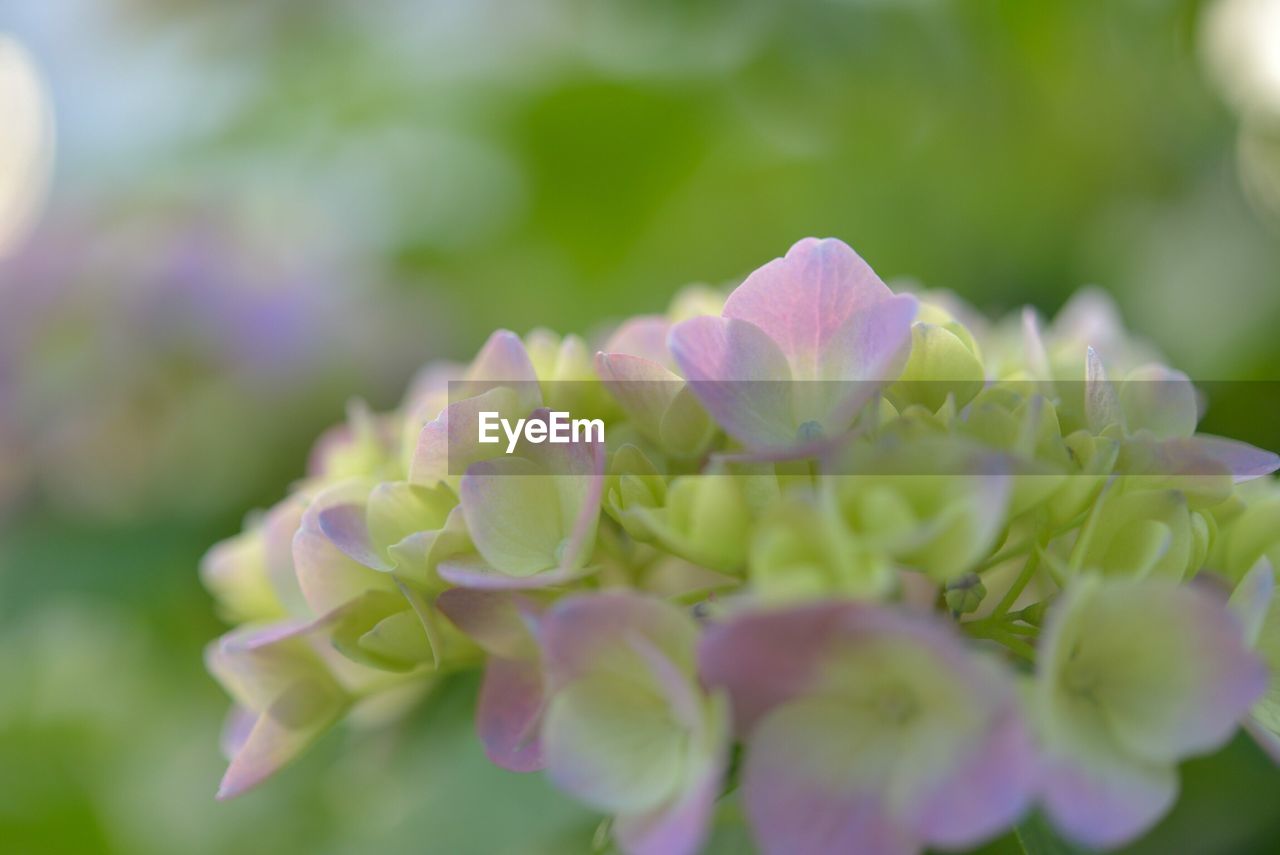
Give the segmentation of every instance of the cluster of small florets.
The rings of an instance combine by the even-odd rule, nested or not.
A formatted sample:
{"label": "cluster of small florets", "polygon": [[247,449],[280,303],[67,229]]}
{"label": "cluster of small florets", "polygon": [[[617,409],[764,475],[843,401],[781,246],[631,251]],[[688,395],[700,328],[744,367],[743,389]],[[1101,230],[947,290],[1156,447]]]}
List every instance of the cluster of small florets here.
{"label": "cluster of small florets", "polygon": [[[988,326],[949,296],[896,294],[843,242],[807,239],[750,275],[725,298],[705,288],[684,293],[666,315],[628,319],[595,347],[572,335],[495,333],[469,366],[429,366],[397,412],[377,415],[359,407],[316,445],[307,476],[288,497],[208,554],[203,578],[237,628],[211,646],[207,664],[236,701],[225,738],[231,761],[219,794],[229,798],[262,781],[343,717],[404,709],[447,673],[483,667],[476,727],[490,759],[517,772],[544,770],[563,791],[608,815],[613,840],[626,853],[692,854],[704,843],[716,804],[735,799],[765,853],[908,853],[981,844],[1038,808],[1066,837],[1093,847],[1117,846],[1147,830],[1176,800],[1178,762],[1222,746],[1243,723],[1274,751],[1280,726],[1280,697],[1268,693],[1270,664],[1280,664],[1280,611],[1271,610],[1272,564],[1280,555],[1280,492],[1268,477],[1280,460],[1249,445],[1196,433],[1200,400],[1189,380],[1128,339],[1102,295],[1083,292],[1047,327],[1032,312]],[[559,444],[477,442],[479,413],[543,420],[551,410],[602,420],[606,438]]]}

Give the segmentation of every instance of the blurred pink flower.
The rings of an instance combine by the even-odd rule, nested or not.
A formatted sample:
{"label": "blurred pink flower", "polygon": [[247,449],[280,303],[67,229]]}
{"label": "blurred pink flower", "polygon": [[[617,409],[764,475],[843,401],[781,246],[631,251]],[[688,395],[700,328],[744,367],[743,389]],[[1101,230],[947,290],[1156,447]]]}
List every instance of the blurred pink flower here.
{"label": "blurred pink flower", "polygon": [[707,631],[699,652],[701,672],[709,686],[728,689],[739,735],[748,745],[741,785],[748,818],[765,853],[784,855],[823,855],[837,851],[889,855],[921,852],[925,847],[962,848],[973,846],[1016,821],[1032,801],[1035,755],[1012,680],[995,661],[969,651],[955,633],[933,618],[854,602],[830,602],[794,608],[744,612]]}

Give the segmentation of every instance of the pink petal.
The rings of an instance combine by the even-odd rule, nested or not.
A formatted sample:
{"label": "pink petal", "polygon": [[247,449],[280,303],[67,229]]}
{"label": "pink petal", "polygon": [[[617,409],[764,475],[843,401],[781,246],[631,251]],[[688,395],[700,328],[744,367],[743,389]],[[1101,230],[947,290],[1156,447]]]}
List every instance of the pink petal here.
{"label": "pink petal", "polygon": [[828,855],[832,853],[858,853],[862,855],[918,855],[923,848],[916,837],[892,819],[883,795],[869,788],[842,791],[808,775],[806,757],[824,751],[820,735],[788,727],[784,717],[763,719],[749,749],[743,776],[742,792],[748,819],[764,855]]}
{"label": "pink petal", "polygon": [[476,716],[477,728],[487,756],[494,764],[512,771],[523,772],[538,771],[546,766],[538,733],[538,726],[545,703],[542,670],[537,660],[515,660],[492,657],[488,661],[479,696]]}
{"label": "pink petal", "polygon": [[881,301],[855,314],[834,332],[827,350],[821,354],[819,385],[826,400],[820,411],[801,417],[816,420],[834,430],[843,430],[862,407],[886,384],[900,376],[910,352],[912,323],[918,307],[914,297],[903,295]]}
{"label": "pink petal", "polygon": [[229,760],[237,754],[247,741],[257,717],[253,712],[238,704],[233,704],[227,715],[220,735],[219,746],[224,757]]}
{"label": "pink petal", "polygon": [[[727,687],[748,748],[744,787],[750,819],[766,852],[809,853],[840,851],[877,852],[918,852],[924,843],[956,849],[975,845],[1017,819],[1028,807],[1036,770],[1032,745],[1011,680],[992,663],[973,655],[947,626],[929,618],[857,602],[818,604],[741,614],[706,632],[699,654],[702,677],[709,685]],[[963,744],[956,754],[936,757],[933,779],[920,780],[924,755],[908,758],[890,745],[867,740],[840,743],[839,736],[854,727],[852,707],[824,681],[839,655],[853,655],[863,645],[911,646],[935,660],[937,668],[953,675],[972,707],[965,726],[954,734]],[[890,800],[890,782],[899,798]]]}
{"label": "pink petal", "polygon": [[287,717],[268,712],[259,716],[230,763],[219,785],[216,797],[219,801],[234,798],[255,787],[298,756],[325,730],[335,722],[342,712],[336,707],[331,715],[301,727],[291,727],[284,722]]}
{"label": "pink petal", "polygon": [[316,519],[321,533],[348,557],[368,567],[382,571],[389,571],[393,568],[378,553],[373,546],[366,520],[366,509],[364,505],[351,503],[338,505],[320,509]]}
{"label": "pink petal", "polygon": [[791,370],[778,346],[761,329],[743,321],[701,315],[677,325],[671,331],[670,346],[676,361],[694,393],[718,423],[730,434],[751,446],[789,446],[797,442],[797,427],[793,411]]}
{"label": "pink petal", "polygon": [[439,414],[422,428],[410,463],[409,480],[414,483],[431,485],[463,473],[471,463],[501,454],[502,444],[479,444],[478,439],[479,412],[497,411],[510,418],[521,418],[541,405],[541,391],[536,372],[522,340],[510,331],[500,330],[492,334],[466,372],[463,380],[448,383],[447,403]]}
{"label": "pink petal", "polygon": [[649,438],[656,442],[660,441],[662,420],[675,398],[684,387],[684,381],[659,364],[644,358],[618,353],[598,353],[595,358],[596,372],[611,395]]}
{"label": "pink petal", "polygon": [[528,384],[532,387],[539,380],[524,344],[520,337],[507,330],[498,330],[492,334],[475,358],[467,372],[461,388],[453,391],[452,398],[469,397],[480,394],[497,385]]}
{"label": "pink petal", "polygon": [[752,273],[729,297],[722,316],[751,323],[774,341],[803,379],[818,379],[818,360],[852,316],[876,303],[891,297],[892,293],[860,256],[840,240],[807,238],[796,243],[782,259],[775,259]]}
{"label": "pink petal", "polygon": [[1186,374],[1156,363],[1141,365],[1129,373],[1119,388],[1120,401],[1129,429],[1135,431],[1146,428],[1159,438],[1188,437],[1194,433],[1199,416],[1199,409],[1196,390]]}
{"label": "pink petal", "polygon": [[[722,697],[705,704],[693,676],[693,653],[698,627],[687,612],[660,600],[626,590],[573,596],[559,602],[549,610],[537,628],[550,692],[571,691],[601,680],[621,691],[639,692],[634,696],[652,699],[655,688],[668,712],[652,717],[660,729],[675,728],[684,733],[685,759],[679,766],[662,766],[674,788],[668,796],[646,789],[628,798],[644,801],[632,812],[623,811],[615,824],[615,836],[623,851],[643,855],[693,855],[704,840],[722,777],[728,747],[727,714]],[[547,734],[550,770],[557,785],[591,800],[603,780],[612,800],[623,798],[630,785],[599,751],[582,753],[573,739],[574,732],[556,718],[558,696],[553,696]],[[596,716],[603,733],[610,730],[642,762],[651,751],[648,742],[637,742],[632,730],[619,730],[613,719]]]}
{"label": "pink petal", "polygon": [[206,667],[232,696],[241,712],[235,713],[223,745],[234,752],[217,794],[219,800],[232,798],[257,785],[296,757],[345,712],[350,700],[318,656],[310,641],[302,637],[308,626],[292,621],[261,627],[248,627],[236,630],[211,644],[206,652]]}
{"label": "pink petal", "polygon": [[[1253,705],[1266,691],[1270,675],[1264,663],[1245,647],[1244,629],[1239,620],[1218,598],[1198,589],[1184,587],[1178,592],[1187,595],[1183,608],[1169,608],[1168,612],[1193,639],[1188,643],[1184,663],[1199,672],[1195,677],[1200,691],[1182,709],[1167,711],[1168,733],[1175,734],[1181,755],[1209,752],[1223,746],[1237,730],[1239,722]],[[1150,736],[1156,741],[1165,733],[1165,722],[1152,722]],[[1161,606],[1148,597],[1145,607],[1156,608]]]}
{"label": "pink petal", "polygon": [[305,634],[311,625],[309,621],[287,620],[267,625],[247,625],[236,628],[217,640],[215,649],[223,653],[232,655],[262,651],[273,647],[287,640],[297,638]]}
{"label": "pink petal", "polygon": [[[548,472],[559,475],[603,476],[605,462],[605,448],[603,443],[589,441],[531,444],[522,440],[516,449],[516,453],[540,465]],[[529,420],[549,423],[551,410],[539,407],[530,413]]]}
{"label": "pink petal", "polygon": [[709,685],[726,687],[730,693],[737,731],[744,736],[752,730],[759,719],[777,705],[810,689],[827,651],[852,616],[868,611],[868,606],[832,602],[811,604],[785,609],[774,609],[743,613],[724,623],[712,625],[704,635],[698,650],[699,672]]}
{"label": "pink petal", "polygon": [[[353,560],[339,549],[317,529],[304,526],[295,535],[293,544],[294,560],[297,566],[299,583],[308,606],[313,613],[327,612],[369,589],[371,576],[377,576],[376,572]],[[387,583],[391,583],[390,576],[383,576]]]}
{"label": "pink petal", "polygon": [[588,566],[576,569],[555,568],[524,576],[511,576],[494,567],[477,555],[462,555],[443,561],[437,567],[438,575],[448,583],[466,588],[495,591],[531,590],[564,585],[591,574],[596,568]]}
{"label": "pink petal", "polygon": [[543,653],[546,671],[552,686],[561,686],[598,668],[643,666],[653,655],[637,657],[635,639],[644,639],[676,667],[688,673],[692,671],[691,653],[696,639],[696,627],[691,618],[674,606],[648,596],[622,591],[610,591],[594,594],[573,596],[558,602],[547,612],[539,625],[538,637]]}
{"label": "pink petal", "polygon": [[463,474],[472,463],[501,456],[506,448],[505,439],[495,443],[479,443],[480,412],[498,412],[506,418],[524,418],[539,404],[531,395],[529,386],[523,383],[520,389],[497,385],[451,403],[433,420],[425,425],[420,432],[410,465],[409,480],[413,483],[430,486]]}
{"label": "pink petal", "polygon": [[879,302],[855,314],[833,333],[827,349],[822,353],[820,379],[827,381],[892,381],[900,374],[909,352],[911,340],[911,327],[918,308],[915,298],[908,295],[900,295]]}
{"label": "pink petal", "polygon": [[1237,483],[1250,480],[1268,475],[1280,469],[1280,455],[1253,446],[1243,442],[1205,434],[1198,434],[1193,439],[1201,451],[1226,467]]}
{"label": "pink petal", "polygon": [[313,614],[325,614],[370,590],[395,590],[394,580],[387,574],[378,572],[350,557],[325,534],[320,523],[320,516],[326,509],[362,501],[367,497],[369,485],[361,482],[346,482],[330,489],[316,497],[303,515],[302,523],[293,538],[293,561],[302,595]]}
{"label": "pink petal", "polygon": [[425,424],[419,432],[409,467],[408,480],[412,483],[428,486],[433,486],[448,479],[450,474],[449,459],[449,436],[447,407],[438,416]]}
{"label": "pink petal", "polygon": [[436,607],[459,629],[492,656],[514,659],[536,658],[536,647],[531,631],[540,611],[539,605],[527,597],[506,592],[464,588],[454,588],[442,592],[436,600]]}
{"label": "pink petal", "polygon": [[1073,762],[1065,757],[1047,763],[1042,786],[1043,805],[1056,827],[1073,840],[1087,846],[1102,849],[1111,848],[1133,839],[1145,831],[1167,812],[1176,798],[1178,786],[1176,770],[1172,767],[1143,767],[1121,760],[1102,768]]}
{"label": "pink petal", "polygon": [[300,588],[293,560],[293,537],[301,526],[307,503],[299,496],[295,494],[279,502],[269,511],[264,519],[264,535],[268,576],[279,600],[290,615],[305,615],[308,610]]}
{"label": "pink petal", "polygon": [[611,335],[603,349],[606,353],[630,356],[643,359],[668,369],[673,368],[674,364],[667,346],[667,337],[671,325],[666,317],[659,315],[638,316],[626,321]]}
{"label": "pink petal", "polygon": [[[967,758],[949,770],[941,770],[932,794],[917,804],[909,825],[920,838],[937,847],[964,849],[976,846],[1018,820],[1029,807],[1039,769],[1034,745],[1016,698],[1006,693],[1006,699],[992,719],[984,739],[976,740]],[[997,680],[983,689],[996,698],[1008,689]]]}

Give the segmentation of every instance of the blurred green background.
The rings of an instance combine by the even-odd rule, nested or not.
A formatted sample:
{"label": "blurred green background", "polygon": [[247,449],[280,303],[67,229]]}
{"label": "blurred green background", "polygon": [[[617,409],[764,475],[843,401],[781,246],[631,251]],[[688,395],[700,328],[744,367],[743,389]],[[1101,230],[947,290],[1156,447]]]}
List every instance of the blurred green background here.
{"label": "blurred green background", "polygon": [[[1044,2],[843,0],[658,2],[400,0],[227,3],[214,0],[5,0],[0,3],[0,853],[337,852],[586,853],[597,822],[540,781],[488,768],[470,732],[471,679],[446,684],[400,725],[333,734],[269,785],[229,805],[214,804],[223,696],[202,669],[201,647],[223,630],[194,572],[204,548],[237,530],[247,509],[271,504],[302,471],[309,444],[354,395],[390,407],[417,366],[435,357],[466,359],[494,327],[587,332],[620,315],[659,310],[683,284],[731,282],[807,234],[845,238],[886,277],[952,290],[995,315],[1026,302],[1052,313],[1079,285],[1096,284],[1113,293],[1130,324],[1199,380],[1276,380],[1280,369],[1280,3],[1275,0]],[[1187,765],[1181,806],[1136,852],[1275,852],[1280,842],[1280,774],[1244,739],[1220,755]],[[1241,395],[1210,410],[1213,430],[1280,447],[1259,403]],[[742,851],[731,836],[716,851]]]}

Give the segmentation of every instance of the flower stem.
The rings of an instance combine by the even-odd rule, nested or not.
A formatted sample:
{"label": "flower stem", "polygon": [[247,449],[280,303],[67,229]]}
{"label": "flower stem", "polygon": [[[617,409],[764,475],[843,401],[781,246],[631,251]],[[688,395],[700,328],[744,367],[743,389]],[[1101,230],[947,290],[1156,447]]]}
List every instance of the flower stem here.
{"label": "flower stem", "polygon": [[987,620],[977,621],[961,625],[973,637],[986,639],[997,642],[1015,654],[1029,661],[1035,661],[1035,649],[1026,639],[1019,637],[1011,632],[1009,627],[998,622]]}
{"label": "flower stem", "polygon": [[1018,576],[993,611],[991,618],[1002,618],[1014,604],[1025,589],[1038,568],[1040,559],[1038,544],[1028,557]]}
{"label": "flower stem", "polygon": [[1002,550],[984,561],[974,568],[973,572],[979,574],[991,569],[1013,558],[1027,554],[1036,547],[1036,539],[1029,539],[1014,546]]}

